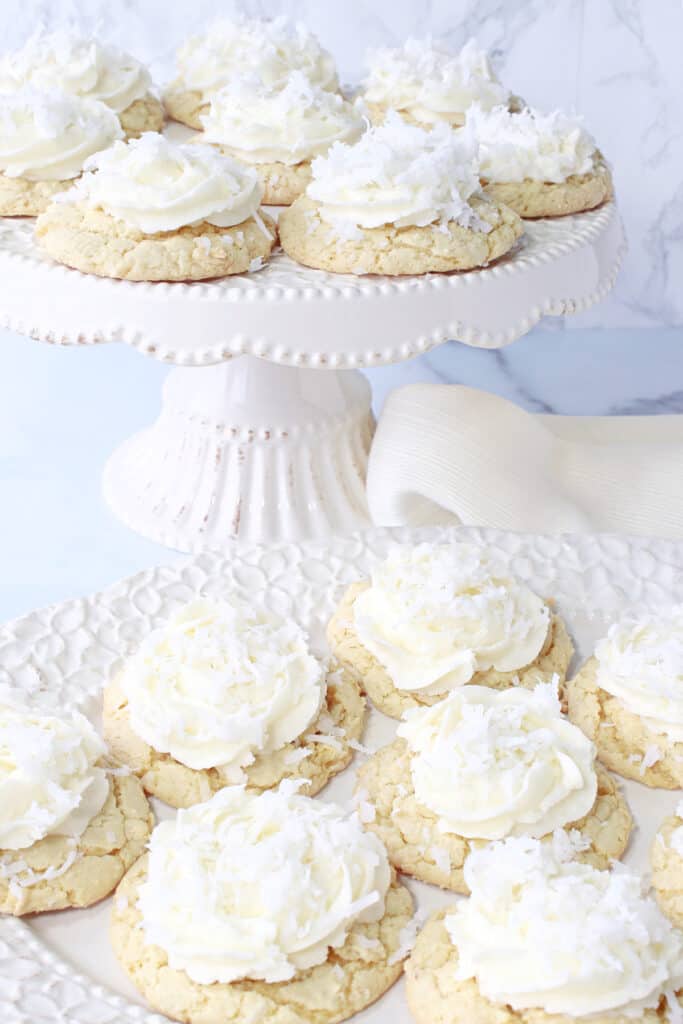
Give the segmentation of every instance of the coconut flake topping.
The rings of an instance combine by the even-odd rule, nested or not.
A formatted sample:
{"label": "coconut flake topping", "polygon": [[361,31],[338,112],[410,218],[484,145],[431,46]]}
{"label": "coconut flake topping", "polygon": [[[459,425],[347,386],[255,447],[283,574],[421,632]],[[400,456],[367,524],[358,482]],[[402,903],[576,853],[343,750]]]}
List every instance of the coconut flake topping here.
{"label": "coconut flake topping", "polygon": [[117,143],[108,150],[96,154],[84,165],[87,172],[74,187],[59,198],[65,202],[79,202],[102,210],[145,233],[172,231],[184,226],[206,222],[218,227],[232,227],[245,221],[257,212],[263,191],[253,168],[246,167],[206,146],[174,143],[162,135],[149,132],[134,140]]}
{"label": "coconut flake topping", "polygon": [[92,155],[109,146],[123,135],[118,118],[108,107],[98,101],[78,98],[57,92],[50,94],[27,87],[13,93],[0,94],[0,172],[11,178],[21,177],[33,181],[62,181],[76,178]]}
{"label": "coconut flake topping", "polygon": [[140,887],[138,904],[147,941],[166,950],[171,969],[183,970],[198,984],[227,983],[246,978],[276,983],[327,960],[329,949],[341,948],[354,924],[377,921],[382,917],[391,876],[386,851],[377,837],[364,831],[355,815],[333,804],[318,802],[297,793],[297,784],[283,783],[278,790],[253,796],[240,787],[225,788],[207,802],[179,812],[176,819],[158,824],[151,837],[147,880]]}
{"label": "coconut flake topping", "polygon": [[234,156],[249,163],[265,163],[276,162],[293,165],[325,153],[334,141],[355,142],[364,130],[365,122],[360,112],[339,95],[311,82],[302,72],[293,71],[282,85],[266,84],[255,74],[237,76],[212,97],[209,114],[203,117],[204,140],[227,147]]}
{"label": "coconut flake topping", "polygon": [[411,773],[417,801],[437,815],[439,831],[476,839],[499,839],[509,835],[530,835],[539,838],[583,817],[592,809],[597,792],[593,744],[561,714],[556,678],[552,684],[538,684],[534,690],[516,688],[500,691],[478,685],[455,690],[433,706],[407,712],[397,734],[406,740],[411,752]]}
{"label": "coconut flake topping", "polygon": [[387,670],[395,686],[402,690],[441,694],[468,683],[476,672],[494,668],[501,672],[515,671],[532,663],[540,653],[548,635],[550,612],[545,602],[514,577],[483,548],[470,544],[433,545],[424,543],[414,547],[397,547],[386,560],[372,568],[371,586],[359,594],[353,605],[355,628],[360,641]]}
{"label": "coconut flake topping", "polygon": [[479,105],[475,105],[467,111],[466,122],[477,138],[481,178],[491,182],[520,182],[526,180],[561,183],[571,176],[589,173],[595,169],[596,147],[593,139],[585,129],[580,118],[557,111],[545,114],[530,108],[511,113],[504,105],[488,111]]}
{"label": "coconut flake topping", "polygon": [[420,122],[427,123],[446,121],[454,125],[463,124],[465,111],[474,103],[479,102],[486,110],[508,101],[509,92],[499,81],[493,71],[487,53],[479,48],[474,40],[469,40],[458,54],[452,54],[437,46],[429,39],[424,40],[410,39],[400,48],[381,48],[370,52],[367,59],[369,74],[365,83],[365,98],[367,102],[407,112]]}
{"label": "coconut flake topping", "polygon": [[478,215],[469,200],[481,196],[475,146],[468,133],[454,133],[448,126],[442,124],[429,131],[408,125],[395,113],[391,113],[382,126],[372,128],[353,145],[336,142],[325,157],[317,157],[312,163],[313,179],[307,189],[307,195],[319,204],[320,214],[327,222],[344,230],[350,228],[374,228],[390,224],[400,227],[455,223],[477,231],[488,232],[492,227]]}
{"label": "coconut flake topping", "polygon": [[582,1018],[592,1014],[621,1015],[641,1020],[645,1009],[656,1009],[662,997],[683,988],[683,934],[666,919],[652,897],[643,895],[641,879],[620,865],[607,872],[564,858],[559,847],[527,838],[511,838],[470,853],[463,872],[472,895],[445,918],[446,929],[458,953],[457,979],[475,979],[482,994],[494,1003],[508,1005],[517,1011],[538,1007],[547,1013]]}
{"label": "coconut flake topping", "polygon": [[219,768],[228,775],[253,762],[255,755],[272,753],[301,736],[317,717],[325,696],[326,682],[322,663],[310,653],[306,635],[298,625],[251,603],[233,598],[222,602],[197,599],[176,612],[165,625],[151,633],[124,666],[118,681],[127,698],[132,729],[156,750],[167,753],[191,769]]}
{"label": "coconut flake topping", "polygon": [[19,50],[0,57],[0,92],[12,92],[29,85],[45,92],[57,90],[70,95],[102,102],[118,114],[149,92],[152,84],[149,74],[142,64],[127,54],[110,45],[64,30],[49,33],[40,30],[33,34]]}
{"label": "coconut flake topping", "polygon": [[99,764],[105,752],[104,744],[88,720],[79,713],[74,713],[66,720],[24,706],[12,695],[3,690],[0,694],[0,850],[19,850],[27,848],[51,834],[78,837],[101,809],[109,793],[109,783],[104,770]]}
{"label": "coconut flake topping", "polygon": [[246,68],[253,70],[267,84],[282,84],[293,70],[303,71],[313,83],[334,91],[338,85],[335,65],[332,57],[303,25],[281,16],[271,20],[237,16],[216,20],[203,34],[191,37],[178,51],[177,59],[180,79],[185,86],[208,96],[228,83],[235,74],[243,74]]}
{"label": "coconut flake topping", "polygon": [[683,604],[637,619],[627,619],[610,627],[607,635],[596,647],[598,685],[620,701],[628,711],[640,717],[649,729],[676,742],[683,742]]}

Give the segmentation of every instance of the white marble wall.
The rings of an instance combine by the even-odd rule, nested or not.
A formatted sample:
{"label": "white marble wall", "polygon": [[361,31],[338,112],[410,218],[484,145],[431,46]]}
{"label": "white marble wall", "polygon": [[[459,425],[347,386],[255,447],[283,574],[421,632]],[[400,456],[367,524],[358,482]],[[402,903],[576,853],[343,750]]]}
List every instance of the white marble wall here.
{"label": "white marble wall", "polygon": [[335,54],[348,81],[361,75],[363,48],[430,32],[456,47],[472,34],[493,50],[504,80],[533,104],[548,108],[559,105],[580,110],[614,167],[618,194],[630,241],[630,254],[615,292],[606,303],[566,322],[566,326],[654,326],[683,324],[683,204],[683,5],[680,0],[344,0],[190,0],[0,0],[3,39],[12,47],[40,22],[52,26],[64,20],[76,21],[98,31],[149,61],[160,83],[171,74],[173,50],[180,39],[217,14],[238,8],[257,15],[287,13],[308,23]]}

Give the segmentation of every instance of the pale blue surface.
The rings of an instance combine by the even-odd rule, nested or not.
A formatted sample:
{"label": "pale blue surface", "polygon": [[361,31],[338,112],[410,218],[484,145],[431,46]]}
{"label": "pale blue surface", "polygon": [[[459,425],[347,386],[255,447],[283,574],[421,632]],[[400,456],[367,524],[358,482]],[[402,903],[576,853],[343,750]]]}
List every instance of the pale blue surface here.
{"label": "pale blue surface", "polygon": [[[133,432],[152,421],[159,407],[161,384],[166,368],[124,346],[106,345],[89,348],[55,348],[0,331],[0,621],[28,611],[37,606],[88,593],[147,566],[171,561],[179,556],[128,531],[108,511],[100,495],[100,470],[112,449]],[[418,380],[455,381],[496,392],[534,410],[577,414],[683,412],[683,331],[540,330],[502,351],[486,352],[451,343],[416,361],[370,372],[378,405],[390,388]]]}

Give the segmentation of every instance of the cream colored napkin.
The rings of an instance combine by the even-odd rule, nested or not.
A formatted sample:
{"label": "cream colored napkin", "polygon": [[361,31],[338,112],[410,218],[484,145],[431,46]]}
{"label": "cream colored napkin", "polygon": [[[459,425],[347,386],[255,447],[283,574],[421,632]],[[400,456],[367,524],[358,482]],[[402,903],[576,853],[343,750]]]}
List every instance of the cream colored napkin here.
{"label": "cream colored napkin", "polygon": [[567,532],[600,531],[653,535],[677,539],[683,537],[683,416],[615,417],[536,416],[497,396],[462,386],[417,384],[390,393],[379,421],[370,456],[367,489],[371,517],[376,525],[425,525],[448,521],[531,532]]}

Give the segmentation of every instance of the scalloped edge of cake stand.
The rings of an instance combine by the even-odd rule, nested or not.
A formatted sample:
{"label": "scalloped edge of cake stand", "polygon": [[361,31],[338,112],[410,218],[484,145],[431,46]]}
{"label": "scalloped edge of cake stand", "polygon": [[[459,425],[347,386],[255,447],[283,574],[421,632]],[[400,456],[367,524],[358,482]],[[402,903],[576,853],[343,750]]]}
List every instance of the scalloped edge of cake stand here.
{"label": "scalloped edge of cake stand", "polygon": [[164,362],[185,366],[206,366],[242,355],[254,355],[283,365],[336,369],[383,365],[411,358],[451,338],[476,347],[501,348],[529,331],[542,317],[577,313],[600,301],[613,286],[627,245],[616,204],[612,201],[593,211],[566,217],[527,222],[527,234],[514,252],[487,268],[471,272],[396,278],[333,275],[299,266],[280,252],[259,272],[203,283],[137,283],[98,278],[60,266],[41,254],[33,242],[30,225],[6,219],[0,221],[0,268],[5,286],[0,301],[0,323],[8,329],[56,344],[89,344],[120,341]]}

